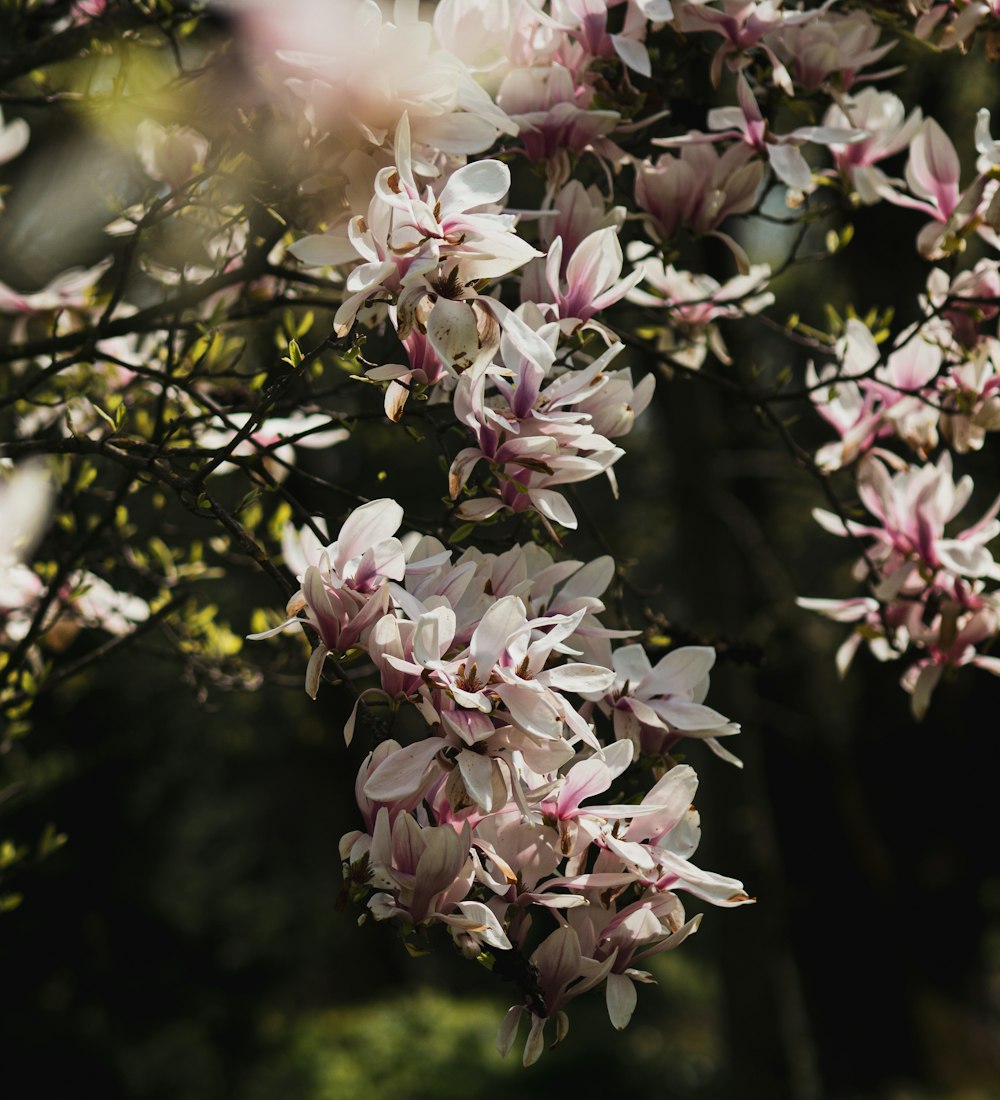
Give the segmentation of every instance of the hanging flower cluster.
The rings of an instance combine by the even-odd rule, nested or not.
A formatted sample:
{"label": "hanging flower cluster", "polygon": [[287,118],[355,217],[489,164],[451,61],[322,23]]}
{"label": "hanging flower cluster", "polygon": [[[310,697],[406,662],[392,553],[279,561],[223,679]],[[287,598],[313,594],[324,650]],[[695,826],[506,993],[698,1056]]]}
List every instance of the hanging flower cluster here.
{"label": "hanging flower cluster", "polygon": [[[365,827],[341,839],[347,882],[376,920],[392,920],[410,932],[441,922],[469,957],[525,952],[536,908],[547,910],[558,924],[530,955],[532,981],[502,1027],[500,1047],[506,1053],[524,1011],[532,1021],[523,1058],[528,1065],[541,1054],[545,1024],[553,1019],[558,1040],[568,1027],[564,1006],[572,997],[604,983],[612,1024],[624,1028],[637,1001],[633,983],[651,980],[634,962],[678,945],[699,923],[685,918],[677,890],[725,907],[750,901],[739,881],[699,869],[690,859],[698,843],[698,815],[691,805],[698,779],[687,764],[673,767],[644,791],[640,758],[663,760],[681,738],[701,738],[735,761],[716,741],[740,728],[704,703],[715,654],[709,647],[677,648],[652,667],[640,644],[611,649],[612,639],[631,633],[601,626],[602,596],[615,571],[612,560],[557,561],[533,543],[496,554],[467,551],[457,559],[434,537],[397,539],[404,512],[395,501],[380,499],[355,510],[327,547],[310,529],[286,535],[286,559],[300,570],[301,589],[288,603],[292,617],[259,638],[301,626],[316,642],[306,675],[306,690],[315,697],[326,659],[368,656],[377,684],[360,693],[344,733],[352,741],[360,709],[414,707],[428,727],[428,736],[407,745],[385,739],[364,759],[355,790]],[[639,788],[642,801],[593,802]],[[613,715],[601,739],[594,718]]]}

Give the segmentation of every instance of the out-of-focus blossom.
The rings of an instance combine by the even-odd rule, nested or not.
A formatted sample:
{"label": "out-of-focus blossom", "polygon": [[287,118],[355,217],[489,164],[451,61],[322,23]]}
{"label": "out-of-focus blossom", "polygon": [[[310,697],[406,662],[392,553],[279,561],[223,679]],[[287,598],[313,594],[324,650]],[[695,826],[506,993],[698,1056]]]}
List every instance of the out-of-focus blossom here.
{"label": "out-of-focus blossom", "polygon": [[209,143],[205,137],[189,127],[175,126],[164,127],[150,119],[144,119],[139,125],[136,132],[137,151],[144,170],[150,178],[166,184],[175,191],[193,177],[197,170],[204,168],[209,149]]}
{"label": "out-of-focus blossom", "polygon": [[845,97],[838,103],[832,104],[824,116],[824,125],[832,127],[858,127],[869,135],[860,141],[848,144],[830,143],[837,169],[855,192],[862,203],[869,205],[879,202],[889,181],[877,164],[907,148],[921,127],[923,114],[918,106],[907,116],[903,102],[892,93],[866,88],[853,97]]}
{"label": "out-of-focus blossom", "polygon": [[500,132],[517,132],[507,116],[479,86],[459,58],[437,46],[432,25],[419,18],[416,5],[400,0],[394,6],[393,21],[386,20],[375,0],[297,0],[277,6],[267,0],[227,0],[239,15],[240,30],[260,62],[277,58],[287,67],[289,87],[303,102],[315,125],[346,140],[377,147],[390,140],[400,119],[407,114],[414,142],[455,154],[479,153],[491,146]]}
{"label": "out-of-focus blossom", "polygon": [[774,295],[766,289],[770,274],[769,265],[753,265],[748,271],[721,284],[709,275],[676,270],[672,265],[664,266],[660,259],[649,256],[639,260],[637,266],[649,288],[637,287],[628,292],[627,299],[635,304],[661,308],[664,312],[664,333],[667,338],[661,345],[677,362],[692,368],[700,367],[709,349],[725,364],[731,361],[716,323],[719,319],[736,319],[760,312],[774,301]]}
{"label": "out-of-focus blossom", "polygon": [[9,123],[4,122],[2,109],[0,109],[0,165],[4,164],[18,156],[27,146],[30,136],[30,130],[28,124],[22,119],[15,119]]}
{"label": "out-of-focus blossom", "polygon": [[832,84],[846,93],[860,81],[883,78],[898,70],[865,74],[865,69],[881,60],[895,45],[894,41],[879,44],[881,29],[868,12],[859,8],[848,12],[823,11],[819,18],[793,24],[789,22],[767,36],[766,41],[790,71],[795,84],[811,92]]}
{"label": "out-of-focus blossom", "polygon": [[[251,420],[253,413],[227,413],[224,421],[218,417],[196,430],[195,439],[199,447],[215,451],[225,451],[233,457],[250,457],[259,453],[264,453],[264,463],[270,474],[279,482],[284,479],[295,461],[295,448],[325,449],[349,438],[349,430],[341,427],[331,428],[331,417],[322,413],[310,414],[294,413],[287,417],[269,417],[259,422],[233,447],[233,442]],[[218,474],[230,473],[237,468],[233,462],[225,461],[215,466],[212,472]]]}
{"label": "out-of-focus blossom", "polygon": [[671,240],[682,226],[697,234],[713,233],[730,216],[746,213],[753,208],[763,177],[764,167],[749,146],[742,143],[731,147],[720,156],[710,144],[685,145],[678,156],[668,153],[662,154],[655,163],[645,162],[639,166],[636,175],[636,201],[649,218],[647,222],[660,240]]}

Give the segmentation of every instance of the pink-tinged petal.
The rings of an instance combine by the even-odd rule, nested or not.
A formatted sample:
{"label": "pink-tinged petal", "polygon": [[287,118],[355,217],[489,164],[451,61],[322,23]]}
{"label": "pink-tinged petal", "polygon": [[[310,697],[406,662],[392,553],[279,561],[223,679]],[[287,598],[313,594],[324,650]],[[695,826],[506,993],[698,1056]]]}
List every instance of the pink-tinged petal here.
{"label": "pink-tinged petal", "polygon": [[487,520],[508,507],[499,498],[475,498],[464,501],[454,510],[453,519],[475,523]]}
{"label": "pink-tinged petal", "polygon": [[453,683],[448,685],[448,691],[460,707],[479,711],[485,714],[492,713],[492,701],[480,691],[471,692],[460,688]]}
{"label": "pink-tinged petal", "polygon": [[322,642],[317,644],[312,653],[308,662],[305,677],[305,691],[310,698],[316,699],[318,692],[324,662],[330,651]]}
{"label": "pink-tinged petal", "polygon": [[933,691],[940,680],[944,670],[943,664],[930,663],[923,666],[919,672],[912,690],[911,709],[914,716],[918,721],[924,718],[929,707]]}
{"label": "pink-tinged petal", "polygon": [[288,250],[294,257],[307,266],[313,267],[334,266],[355,261],[360,258],[352,242],[346,236],[321,234],[304,237],[290,246]]}
{"label": "pink-tinged petal", "polygon": [[387,659],[390,655],[402,660],[404,656],[404,652],[399,622],[393,615],[386,615],[379,619],[370,633],[368,647],[371,658],[382,673],[384,678]]}
{"label": "pink-tinged petal", "polygon": [[404,747],[387,758],[372,772],[364,786],[364,792],[367,797],[379,802],[391,802],[407,797],[419,789],[437,753],[443,748],[445,743],[439,737],[431,737],[414,744]]}
{"label": "pink-tinged petal", "polygon": [[562,236],[556,236],[549,247],[545,261],[545,277],[550,292],[555,297],[560,294],[563,246]]}
{"label": "pink-tinged petal", "polygon": [[616,742],[604,749],[604,760],[612,779],[616,778],[624,772],[632,762],[635,753],[635,749],[632,743],[627,741]]}
{"label": "pink-tinged petal", "polygon": [[742,882],[715,873],[704,871],[671,852],[659,848],[658,857],[666,872],[676,874],[679,878],[676,888],[681,888],[715,905],[732,906],[750,903],[754,900],[746,894]]}
{"label": "pink-tinged petal", "polygon": [[823,144],[853,144],[864,140],[870,137],[869,133],[862,129],[825,126],[806,126],[797,129],[787,136],[800,140]]}
{"label": "pink-tinged petal", "polygon": [[467,745],[472,746],[490,738],[497,730],[488,713],[472,709],[440,711],[440,719],[445,730],[451,732]]}
{"label": "pink-tinged petal", "polygon": [[470,447],[462,450],[456,456],[449,471],[449,490],[451,499],[455,500],[466,484],[475,466],[484,456],[480,449]]}
{"label": "pink-tinged petal", "polygon": [[633,823],[624,835],[627,840],[635,840],[645,837],[662,835],[670,831],[686,814],[694,798],[698,784],[697,775],[689,765],[679,765],[670,770],[647,794],[643,800],[643,806],[657,806],[659,811],[655,818],[647,818]]}
{"label": "pink-tinged petal", "polygon": [[598,757],[594,757],[573,766],[569,771],[564,784],[559,793],[557,800],[557,811],[560,816],[565,816],[576,810],[582,801],[606,790],[612,781],[610,771],[604,762]]}
{"label": "pink-tinged petal", "polygon": [[545,1047],[544,1034],[545,1018],[531,1014],[531,1025],[524,1049],[522,1062],[525,1068],[535,1064],[543,1052]]}
{"label": "pink-tinged petal", "polygon": [[986,577],[991,575],[994,564],[992,556],[984,546],[958,540],[939,540],[936,545],[937,555],[942,565],[960,575],[970,577]]}
{"label": "pink-tinged petal", "polygon": [[626,975],[613,973],[608,975],[606,987],[606,994],[609,1017],[612,1024],[617,1030],[623,1030],[629,1022],[634,1011],[637,1001],[637,996],[634,984]]}
{"label": "pink-tinged petal", "polygon": [[386,807],[382,807],[377,811],[373,833],[370,854],[370,861],[373,866],[381,867],[390,866],[392,862],[392,832],[389,812]]}
{"label": "pink-tinged petal", "polygon": [[411,376],[405,374],[399,383],[394,381],[387,386],[384,399],[384,410],[387,417],[390,421],[397,423],[401,420],[402,414],[410,393],[408,387],[401,383],[409,381]]}
{"label": "pink-tinged petal", "polygon": [[455,613],[451,608],[442,606],[420,616],[414,632],[412,649],[415,662],[426,667],[440,660],[451,645],[454,638],[456,627]]}
{"label": "pink-tinged petal", "polygon": [[799,149],[793,145],[787,144],[782,145],[768,144],[767,149],[768,158],[775,175],[791,189],[807,193],[813,190],[812,171]]}
{"label": "pink-tinged petal", "polygon": [[493,762],[491,758],[469,750],[459,752],[458,765],[466,791],[472,799],[486,814],[493,810]]}
{"label": "pink-tinged petal", "polygon": [[624,841],[607,832],[602,839],[603,845],[617,856],[626,866],[634,869],[641,874],[649,875],[653,873],[656,866],[648,848],[642,844]]}
{"label": "pink-tinged petal", "polygon": [[365,376],[371,380],[376,381],[387,381],[399,378],[403,378],[408,380],[411,373],[411,367],[400,364],[387,364],[371,368],[365,371]]}
{"label": "pink-tinged petal", "polygon": [[619,702],[618,709],[616,709],[616,715],[622,712],[622,710],[628,710],[641,724],[654,728],[667,729],[666,724],[657,712],[647,703],[633,696],[625,696]]}
{"label": "pink-tinged petal", "polygon": [[520,895],[520,899],[530,902],[531,904],[553,909],[566,909],[589,905],[587,898],[582,895],[533,892],[526,892]]}
{"label": "pink-tinged petal", "polygon": [[499,323],[506,338],[510,340],[521,355],[548,370],[555,361],[555,352],[543,338],[526,324],[524,320],[500,302],[490,298],[482,298],[480,303],[491,312]]}
{"label": "pink-tinged petal", "polygon": [[445,153],[469,155],[484,152],[496,141],[496,127],[490,122],[471,113],[463,111],[433,116],[426,116],[419,121],[418,134],[419,140]]}
{"label": "pink-tinged petal", "polygon": [[[812,514],[817,523],[829,533],[840,536],[844,536],[850,534],[876,536],[883,532],[881,528],[859,524],[851,520],[844,520],[835,514],[824,509],[814,507]],[[862,487],[859,483],[859,496]]]}
{"label": "pink-tinged petal", "polygon": [[254,641],[268,639],[296,626],[301,628],[304,622],[297,617],[291,617],[280,624],[268,630],[261,632],[247,635],[246,640]]}
{"label": "pink-tinged petal", "polygon": [[955,148],[945,132],[933,118],[926,118],[921,131],[912,143],[910,159],[906,169],[907,180],[913,190],[919,195],[932,198],[945,216],[950,214],[957,200],[960,175],[960,163]]}
{"label": "pink-tinged petal", "polygon": [[720,759],[740,769],[744,767],[742,760],[723,746],[715,736],[704,738],[703,743]]}
{"label": "pink-tinged petal", "polygon": [[467,827],[461,835],[449,826],[423,829],[426,845],[417,863],[411,906],[411,913],[415,921],[422,921],[428,914],[434,897],[453,884],[469,854],[469,844],[462,841],[470,839]]}
{"label": "pink-tinged petal", "polygon": [[393,537],[381,541],[364,553],[356,568],[353,579],[353,585],[361,590],[368,590],[379,577],[394,580],[402,580],[405,575],[406,563],[402,545],[397,538]]}
{"label": "pink-tinged petal", "polygon": [[356,700],[344,728],[344,733],[345,745],[350,746],[355,731],[357,714],[359,709],[364,703],[365,698],[372,695],[384,696],[380,688],[369,688],[362,692]]}
{"label": "pink-tinged petal", "polygon": [[633,963],[667,950],[675,948],[699,928],[703,914],[699,913],[675,932],[650,948],[633,955]]}
{"label": "pink-tinged petal", "polygon": [[666,721],[682,732],[711,731],[717,736],[719,728],[728,724],[728,719],[713,709],[681,698],[671,698],[666,700],[652,699],[649,705]]}
{"label": "pink-tinged petal", "polygon": [[877,611],[878,605],[877,601],[869,597],[856,597],[845,600],[800,597],[796,601],[798,606],[804,609],[814,611],[836,622],[854,622],[862,620],[871,612]]}
{"label": "pink-tinged petal", "polygon": [[[572,995],[577,996],[600,984],[608,975],[614,967],[618,953],[617,946],[606,959],[599,964],[593,960],[585,957],[581,959],[580,968],[581,972],[584,976],[582,980],[576,983],[572,989]],[[564,1012],[559,1015],[564,1016]]]}
{"label": "pink-tinged petal", "polygon": [[548,686],[557,690],[579,693],[586,692],[603,692],[610,688],[615,678],[614,672],[599,666],[573,662],[568,664],[549,669],[539,675],[538,679]]}
{"label": "pink-tinged petal", "polygon": [[560,739],[562,731],[562,718],[556,711],[552,702],[544,690],[532,690],[525,684],[514,684],[499,683],[494,689],[511,717],[513,724],[530,733],[542,738],[556,740]]}
{"label": "pink-tinged petal", "polygon": [[523,459],[541,459],[557,455],[559,451],[559,444],[556,439],[546,436],[519,436],[506,441],[496,452],[495,461],[499,464],[518,463]]}
{"label": "pink-tinged petal", "polygon": [[479,677],[483,682],[487,679],[510,641],[527,629],[524,606],[518,597],[508,596],[499,600],[487,610],[472,636],[470,644],[470,662],[476,665]]}
{"label": "pink-tinged petal", "polygon": [[613,666],[619,678],[630,683],[632,690],[651,670],[651,665],[648,657],[642,645],[635,644],[620,647],[613,652],[612,659]]}
{"label": "pink-tinged petal", "polygon": [[583,597],[600,596],[607,588],[615,574],[616,567],[613,557],[603,556],[586,564],[569,579],[560,590],[559,599],[561,603]]}
{"label": "pink-tinged petal", "polygon": [[591,234],[577,247],[569,261],[567,269],[567,281],[569,285],[569,296],[581,295],[592,299],[613,283],[620,274],[623,263],[623,256],[616,227],[606,227]]}
{"label": "pink-tinged petal", "polygon": [[610,36],[613,48],[620,59],[628,68],[646,77],[651,77],[651,64],[648,52],[644,44],[636,39],[614,34]]}
{"label": "pink-tinged petal", "polygon": [[571,530],[576,530],[578,522],[574,512],[564,497],[556,491],[547,489],[529,489],[528,496],[537,511],[547,519]]}
{"label": "pink-tinged petal", "polygon": [[740,73],[737,84],[738,100],[745,119],[750,123],[763,123],[763,118],[760,109],[750,87],[749,83],[744,75]]}
{"label": "pink-tinged petal", "polygon": [[515,1042],[518,1028],[524,1010],[522,1006],[513,1006],[508,1010],[500,1027],[497,1038],[496,1047],[501,1057],[506,1057]]}
{"label": "pink-tinged petal", "polygon": [[510,188],[510,171],[506,165],[496,160],[481,160],[464,166],[451,175],[438,197],[442,222],[452,213],[469,211],[483,205],[497,203],[504,198]]}
{"label": "pink-tinged petal", "polygon": [[330,602],[327,589],[319,569],[315,566],[308,565],[303,576],[301,593],[309,607],[320,616],[333,616],[334,609]]}
{"label": "pink-tinged petal", "polygon": [[564,926],[551,933],[533,953],[530,960],[539,972],[542,988],[553,993],[559,992],[579,974],[581,954],[579,939],[576,932],[568,926]]}
{"label": "pink-tinged petal", "polygon": [[633,686],[646,699],[654,695],[665,695],[691,691],[705,680],[717,660],[715,650],[707,646],[687,646],[673,651],[664,656],[649,673]]}
{"label": "pink-tinged petal", "polygon": [[342,575],[345,566],[352,559],[359,556],[378,543],[395,535],[403,521],[404,513],[399,504],[389,498],[383,498],[368,503],[355,510],[345,522],[338,537],[333,565],[336,572]]}
{"label": "pink-tinged petal", "polygon": [[460,902],[458,907],[467,919],[476,925],[471,929],[488,945],[501,950],[512,950],[513,946],[504,931],[496,915],[487,905],[476,901]]}
{"label": "pink-tinged petal", "polygon": [[597,753],[601,752],[602,747],[590,725],[580,716],[576,710],[563,700],[561,696],[553,695],[554,699],[562,702],[561,717],[567,728],[566,741],[572,745],[579,740]]}

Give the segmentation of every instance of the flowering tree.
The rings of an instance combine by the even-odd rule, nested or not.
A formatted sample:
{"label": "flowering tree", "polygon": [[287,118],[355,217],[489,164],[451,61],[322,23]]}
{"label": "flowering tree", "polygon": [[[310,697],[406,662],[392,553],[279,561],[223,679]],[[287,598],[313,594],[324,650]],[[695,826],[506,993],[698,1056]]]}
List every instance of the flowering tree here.
{"label": "flowering tree", "polygon": [[[997,501],[957,531],[949,526],[974,496],[971,474],[954,474],[999,426],[1000,152],[985,106],[967,124],[979,158],[965,166],[941,125],[895,93],[900,68],[883,61],[903,34],[936,51],[996,48],[1000,11],[988,3],[802,6],[685,0],[443,0],[434,7],[349,0],[172,5],[150,3],[16,3],[3,9],[13,49],[0,56],[0,163],[7,164],[10,284],[2,283],[0,619],[7,746],[20,749],[35,699],[150,630],[165,635],[195,684],[267,691],[269,674],[300,662],[306,693],[348,692],[353,708],[342,735],[365,751],[357,777],[358,828],[340,839],[346,893],[370,919],[397,924],[412,952],[425,950],[433,925],[517,990],[497,1043],[506,1054],[525,1020],[524,1063],[566,1034],[570,1000],[600,987],[615,1028],[628,1025],[649,956],[678,947],[697,927],[680,895],[728,908],[751,901],[740,881],[694,863],[700,830],[692,756],[704,771],[740,761],[727,747],[740,726],[705,703],[716,652],[694,624],[665,635],[656,614],[639,622],[621,597],[629,571],[611,557],[572,558],[580,483],[603,478],[610,516],[630,431],[652,400],[683,401],[683,377],[722,387],[753,407],[822,491],[821,526],[851,543],[859,591],[800,603],[852,626],[837,659],[843,671],[863,641],[879,660],[898,660],[918,719],[941,677],[966,664],[1000,674],[989,648],[1000,630]],[[870,302],[824,329],[775,314],[777,280],[817,257],[833,265],[851,242],[850,213],[874,205],[914,226],[913,264],[927,264],[926,291],[900,329]],[[44,156],[64,117],[96,126],[113,164],[87,200],[49,201],[46,264],[16,263]],[[417,448],[411,499],[359,498],[336,477],[387,423]],[[753,326],[782,333],[810,356],[802,370],[751,375],[725,343]],[[221,573],[249,565],[261,573],[261,606],[226,623],[208,594]],[[811,455],[787,426],[788,404],[827,421],[830,439]],[[767,263],[754,254],[755,228],[777,222],[795,238],[785,258]]]}

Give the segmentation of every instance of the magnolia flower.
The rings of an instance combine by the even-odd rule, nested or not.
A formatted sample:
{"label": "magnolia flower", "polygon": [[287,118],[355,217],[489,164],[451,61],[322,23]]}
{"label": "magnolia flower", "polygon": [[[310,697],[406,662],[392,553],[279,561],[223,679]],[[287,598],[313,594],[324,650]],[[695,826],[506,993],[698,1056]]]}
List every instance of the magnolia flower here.
{"label": "magnolia flower", "polygon": [[497,101],[517,125],[525,155],[533,161],[547,161],[570,152],[581,152],[591,147],[601,147],[601,139],[615,128],[620,119],[619,113],[612,110],[589,108],[590,90],[576,84],[570,71],[562,65],[513,69],[507,74],[498,92]]}
{"label": "magnolia flower", "polygon": [[[453,373],[484,371],[499,343],[499,304],[479,295],[478,284],[507,275],[540,254],[515,233],[515,217],[496,212],[510,185],[509,168],[497,160],[481,160],[457,169],[436,193],[429,187],[421,193],[413,174],[407,120],[402,118],[396,134],[396,165],[379,171],[367,217],[353,219],[349,227],[349,245],[360,262],[346,278],[347,297],[333,318],[337,333],[347,334],[364,302],[375,296],[395,301],[399,336],[404,340],[415,325],[425,332],[442,365]],[[338,264],[346,259],[342,238],[306,237],[290,250],[309,265]]]}
{"label": "magnolia flower", "polygon": [[710,144],[693,144],[682,147],[678,158],[670,153],[662,154],[655,163],[645,162],[637,168],[635,193],[636,201],[648,217],[647,222],[661,240],[670,240],[683,225],[696,234],[712,234],[728,217],[748,212],[753,206],[763,178],[764,168],[747,144],[733,145],[720,156]]}
{"label": "magnolia flower", "polygon": [[560,321],[561,328],[568,333],[574,331],[597,314],[623,298],[643,277],[643,271],[637,268],[625,278],[620,278],[624,258],[615,227],[607,227],[591,234],[578,246],[565,266],[565,279],[559,275],[563,268],[563,241],[558,236],[550,247],[546,263],[546,275],[549,292],[554,300],[551,311]]}
{"label": "magnolia flower", "polygon": [[302,588],[288,602],[286,620],[272,629],[248,636],[251,641],[269,638],[293,626],[311,626],[320,638],[306,670],[306,691],[314,699],[317,693],[323,665],[329,653],[343,652],[364,640],[375,624],[389,609],[388,581],[401,579],[406,568],[401,543],[394,537],[403,519],[403,511],[395,501],[383,499],[370,502],[355,510],[344,523],[336,540],[324,548],[315,534],[307,530],[285,540],[286,558],[297,572]]}
{"label": "magnolia flower", "polygon": [[826,144],[845,144],[863,140],[867,136],[866,131],[854,128],[804,126],[784,135],[775,135],[764,118],[746,78],[741,72],[737,81],[739,107],[713,108],[708,115],[709,134],[694,131],[678,137],[653,140],[653,144],[669,148],[736,138],[757,152],[766,156],[775,175],[792,190],[808,194],[815,188],[812,171],[798,147],[807,142]]}
{"label": "magnolia flower", "polygon": [[615,737],[632,743],[638,753],[659,755],[665,753],[682,737],[702,738],[715,754],[741,767],[739,760],[718,743],[718,738],[738,734],[741,727],[703,703],[709,688],[709,673],[717,657],[712,647],[683,647],[668,653],[653,667],[641,644],[621,646],[611,654],[615,677],[610,691],[599,700],[603,709],[612,711]]}
{"label": "magnolia flower", "polygon": [[699,31],[719,34],[726,40],[715,52],[711,65],[711,76],[714,85],[719,86],[723,62],[728,59],[730,68],[741,69],[747,62],[741,55],[752,48],[759,47],[772,65],[772,78],[775,84],[790,95],[793,91],[788,71],[765,39],[778,29],[802,26],[821,17],[834,0],[828,0],[819,8],[809,11],[789,11],[782,8],[779,0],[763,0],[759,2],[740,0],[722,0],[722,9],[711,8],[705,4],[685,0],[679,11],[676,21],[677,28],[686,33]]}
{"label": "magnolia flower", "polygon": [[[883,187],[883,196],[893,204],[926,213],[932,219],[917,235],[917,247],[921,254],[930,259],[941,258],[960,246],[960,235],[980,226],[988,176],[980,174],[964,192],[960,188],[960,163],[952,142],[934,119],[928,117],[911,143],[905,176],[910,195],[902,194],[893,187]],[[1000,223],[1000,212],[991,209],[991,217]]]}
{"label": "magnolia flower", "polygon": [[966,475],[957,481],[952,480],[952,457],[946,451],[936,464],[904,468],[892,475],[880,459],[868,455],[862,466],[858,489],[863,504],[878,522],[874,524],[863,524],[841,518],[822,509],[815,509],[813,515],[825,529],[836,535],[853,535],[873,539],[871,553],[887,577],[895,577],[895,590],[916,569],[928,570],[932,574],[943,569],[962,577],[1000,579],[1000,569],[985,546],[1000,532],[1000,521],[995,518],[1000,507],[999,497],[979,521],[953,538],[944,538],[944,526],[960,512],[971,497],[973,486],[972,479]]}
{"label": "magnolia flower", "polygon": [[575,997],[600,984],[610,971],[614,956],[600,964],[582,955],[579,938],[572,928],[564,926],[552,932],[530,956],[530,962],[537,976],[538,995],[530,1004],[511,1007],[501,1026],[497,1041],[497,1049],[504,1057],[512,1047],[522,1015],[527,1009],[530,1019],[530,1028],[523,1052],[523,1064],[528,1067],[536,1062],[545,1048],[544,1032],[547,1021],[554,1018],[556,1023],[555,1044],[565,1037],[569,1024],[563,1007]]}

